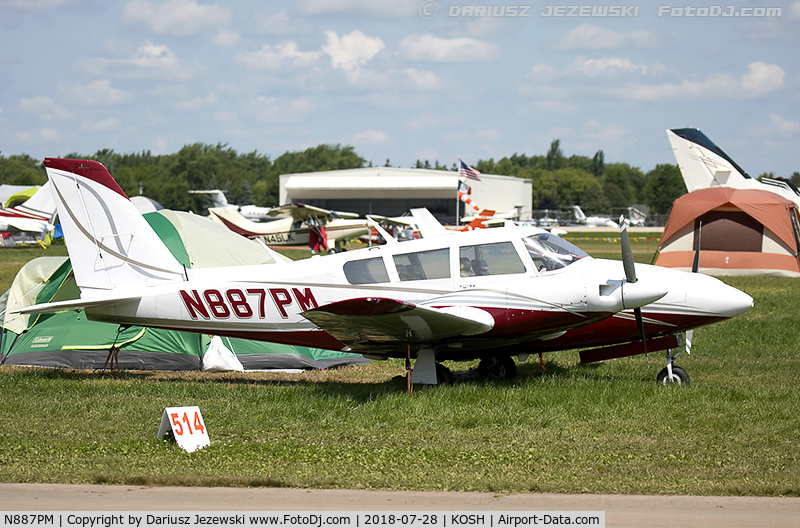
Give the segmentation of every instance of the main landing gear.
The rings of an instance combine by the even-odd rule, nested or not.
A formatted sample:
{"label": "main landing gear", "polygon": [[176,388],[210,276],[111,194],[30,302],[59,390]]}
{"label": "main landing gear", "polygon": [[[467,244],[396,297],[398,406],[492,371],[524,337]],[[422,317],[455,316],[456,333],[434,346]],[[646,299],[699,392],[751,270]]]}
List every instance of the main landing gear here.
{"label": "main landing gear", "polygon": [[487,356],[480,360],[478,367],[478,373],[482,376],[487,377],[492,380],[505,380],[514,378],[517,373],[516,364],[511,356]]}

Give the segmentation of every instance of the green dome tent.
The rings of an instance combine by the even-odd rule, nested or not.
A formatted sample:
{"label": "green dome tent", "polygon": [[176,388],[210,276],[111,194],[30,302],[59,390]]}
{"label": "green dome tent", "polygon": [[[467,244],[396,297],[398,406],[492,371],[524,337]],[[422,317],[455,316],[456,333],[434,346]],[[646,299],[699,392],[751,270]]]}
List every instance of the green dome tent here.
{"label": "green dome tent", "polygon": [[[29,262],[20,270],[5,297],[6,308],[0,335],[0,364],[85,369],[111,367],[123,369],[164,370],[198,370],[210,367],[204,360],[213,338],[208,335],[140,327],[122,328],[118,325],[89,321],[81,311],[42,315],[20,315],[10,309],[46,302],[79,298],[79,292],[73,278],[71,264],[66,257],[40,257]],[[179,261],[188,267],[212,267],[226,265],[271,264],[278,265],[286,259],[262,245],[238,236],[205,218],[187,213],[163,210],[145,216]],[[222,338],[222,343],[233,352],[243,368],[248,370],[325,368],[367,362],[362,356],[332,351],[235,339]],[[116,354],[109,353],[113,347],[120,349]]]}

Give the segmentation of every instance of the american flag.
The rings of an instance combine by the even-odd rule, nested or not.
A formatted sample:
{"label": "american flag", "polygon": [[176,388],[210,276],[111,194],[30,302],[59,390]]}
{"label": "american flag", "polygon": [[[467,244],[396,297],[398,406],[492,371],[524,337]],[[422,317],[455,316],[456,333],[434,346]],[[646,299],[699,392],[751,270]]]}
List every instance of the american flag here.
{"label": "american flag", "polygon": [[460,165],[459,168],[459,176],[478,181],[481,181],[480,176],[481,173],[475,169],[467,165],[461,160],[459,160]]}

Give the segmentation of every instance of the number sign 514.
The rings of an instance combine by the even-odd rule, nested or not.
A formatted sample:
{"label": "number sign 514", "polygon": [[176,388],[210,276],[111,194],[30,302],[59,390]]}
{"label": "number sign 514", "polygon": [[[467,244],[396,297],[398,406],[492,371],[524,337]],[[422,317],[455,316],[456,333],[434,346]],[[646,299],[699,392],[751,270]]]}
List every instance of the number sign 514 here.
{"label": "number sign 514", "polygon": [[208,433],[200,411],[198,406],[190,406],[186,407],[165,407],[157,437],[162,439],[170,430],[178,445],[188,452],[192,452],[210,444]]}

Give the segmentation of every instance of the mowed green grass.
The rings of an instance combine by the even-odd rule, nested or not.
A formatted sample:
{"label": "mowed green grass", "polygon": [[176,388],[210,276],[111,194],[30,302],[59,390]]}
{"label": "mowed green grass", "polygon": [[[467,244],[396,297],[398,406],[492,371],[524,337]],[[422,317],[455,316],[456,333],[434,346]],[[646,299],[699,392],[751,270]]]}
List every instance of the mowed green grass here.
{"label": "mowed green grass", "polygon": [[[407,394],[402,361],[375,362],[364,366],[300,374],[250,373],[123,373],[58,371],[12,368],[0,368],[0,482],[116,483],[137,485],[270,486],[476,491],[795,496],[800,495],[800,387],[798,304],[800,285],[796,279],[753,277],[724,279],[755,297],[755,309],[730,321],[697,330],[693,355],[677,360],[692,376],[692,386],[657,386],[653,379],[665,363],[661,352],[580,367],[575,351],[549,354],[546,373],[535,360],[520,365],[517,379],[496,384],[467,375],[474,363],[448,365],[463,375],[453,386],[419,387]],[[172,443],[155,439],[164,406],[200,405],[212,444],[189,455]],[[618,258],[618,247],[611,243],[594,247],[578,242],[594,255]],[[652,255],[645,255],[632,244],[638,262],[649,262]]]}

